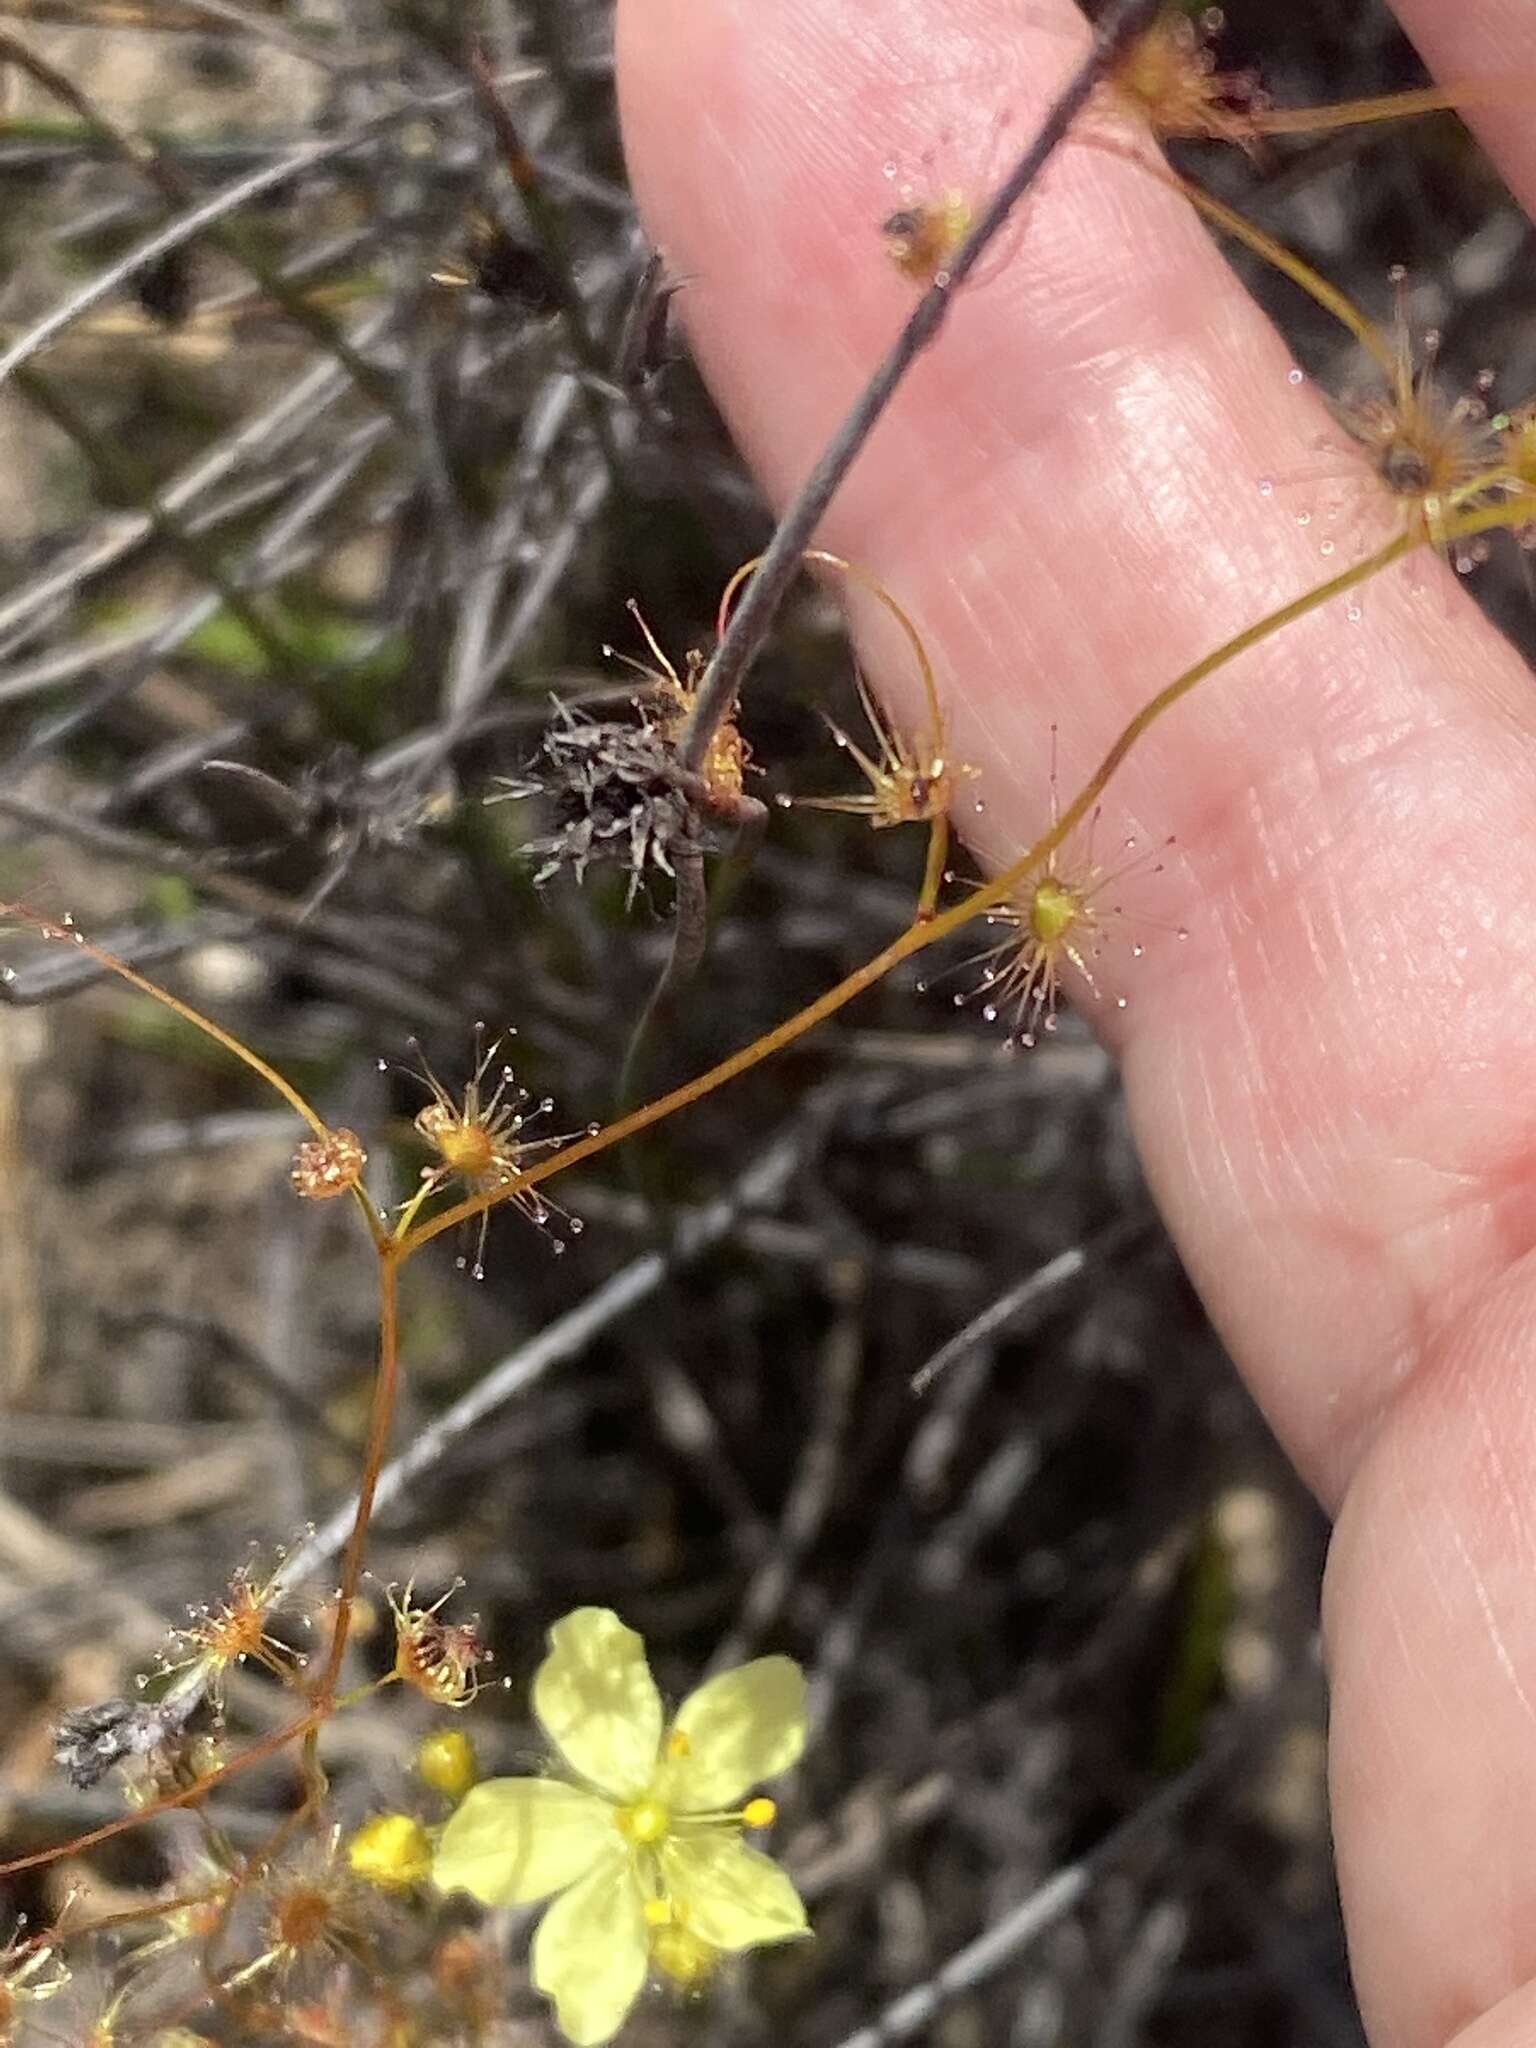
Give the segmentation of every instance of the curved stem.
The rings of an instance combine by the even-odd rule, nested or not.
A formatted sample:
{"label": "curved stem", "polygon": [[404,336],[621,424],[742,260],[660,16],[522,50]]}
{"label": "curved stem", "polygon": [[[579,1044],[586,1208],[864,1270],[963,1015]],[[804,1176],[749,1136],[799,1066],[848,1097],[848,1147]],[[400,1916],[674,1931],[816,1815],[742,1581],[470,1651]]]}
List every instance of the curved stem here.
{"label": "curved stem", "polygon": [[1201,187],[1171,171],[1151,166],[1154,174],[1173,186],[1201,215],[1239,241],[1298,286],[1354,336],[1380,366],[1389,382],[1395,384],[1399,368],[1398,353],[1382,330],[1343,293],[1279,241]]}
{"label": "curved stem", "polygon": [[291,1742],[303,1737],[326,1717],[320,1710],[312,1708],[302,1716],[256,1741],[195,1783],[169,1792],[67,1841],[0,1863],[0,1878],[54,1863],[66,1856],[76,1855],[126,1832],[163,1813],[199,1805],[230,1778],[281,1752]]}
{"label": "curved stem", "polygon": [[[791,1018],[690,1081],[561,1150],[490,1194],[467,1198],[417,1228],[398,1248],[402,1261],[446,1231],[574,1165],[591,1158],[699,1100],[801,1038],[876,983],[894,967],[1008,898],[1019,882],[1051,856],[1087,814],[1127,755],[1163,714],[1217,670],[1293,622],[1370,579],[1425,541],[1422,529],[1408,529],[1367,558],[1233,636],[1150,698],[1123,728],[1092,775],[1047,831],[1022,855],[959,905],[914,924],[867,962]],[[1503,520],[1467,514],[1453,523],[1457,534],[1509,522],[1506,506],[1483,509],[1506,514]]]}
{"label": "curved stem", "polygon": [[925,870],[917,912],[917,922],[926,923],[935,916],[950,844],[950,828],[948,812],[938,812],[930,822]]}
{"label": "curved stem", "polygon": [[[897,622],[913,650],[926,699],[935,750],[942,746],[943,715],[933,666],[924,640],[913,619],[878,578],[857,564],[825,549],[805,548],[800,556],[803,562],[829,566],[870,592]],[[732,602],[739,589],[760,567],[766,557],[759,555],[740,566],[725,585],[717,610],[716,627],[717,639],[723,638],[728,626]]]}
{"label": "curved stem", "polygon": [[[296,1087],[240,1038],[117,957],[84,937],[67,917],[57,920],[44,916],[15,901],[0,903],[0,922],[15,920],[46,939],[67,941],[82,953],[186,1022],[255,1073],[304,1120],[319,1139],[326,1140],[332,1135],[330,1127]],[[386,1241],[384,1224],[360,1184],[353,1191],[375,1246],[381,1249]]]}

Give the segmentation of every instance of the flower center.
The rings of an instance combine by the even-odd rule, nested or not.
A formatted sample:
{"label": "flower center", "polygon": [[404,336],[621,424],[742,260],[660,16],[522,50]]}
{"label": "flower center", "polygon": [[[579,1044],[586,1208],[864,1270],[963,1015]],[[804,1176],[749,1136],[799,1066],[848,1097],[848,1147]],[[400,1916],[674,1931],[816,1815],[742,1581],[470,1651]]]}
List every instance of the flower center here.
{"label": "flower center", "polygon": [[668,1833],[671,1826],[671,1816],[668,1808],[657,1799],[647,1796],[617,1810],[616,1821],[621,1832],[632,1842],[642,1845],[649,1845],[661,1841]]}
{"label": "flower center", "polygon": [[481,1125],[474,1123],[457,1123],[448,1126],[436,1134],[435,1141],[446,1164],[461,1174],[471,1176],[488,1172],[495,1163],[495,1144],[489,1132]]}
{"label": "flower center", "polygon": [[1081,913],[1083,905],[1080,894],[1053,877],[1046,876],[1037,884],[1030,907],[1029,922],[1032,935],[1041,946],[1050,947],[1060,942]]}

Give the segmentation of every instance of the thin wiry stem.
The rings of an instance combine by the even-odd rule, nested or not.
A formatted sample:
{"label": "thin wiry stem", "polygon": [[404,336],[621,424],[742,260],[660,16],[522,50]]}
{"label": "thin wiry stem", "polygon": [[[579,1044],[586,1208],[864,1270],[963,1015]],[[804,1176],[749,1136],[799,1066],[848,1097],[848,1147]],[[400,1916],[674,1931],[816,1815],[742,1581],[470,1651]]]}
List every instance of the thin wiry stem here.
{"label": "thin wiry stem", "polygon": [[[821,1135],[824,1117],[800,1116],[721,1197],[687,1217],[668,1248],[646,1252],[613,1275],[583,1301],[505,1357],[449,1408],[419,1431],[407,1449],[380,1472],[372,1500],[376,1514],[405,1496],[407,1489],[487,1417],[520,1396],[555,1367],[579,1356],[598,1335],[658,1290],[670,1273],[727,1238],[745,1213],[773,1208]],[[336,1512],[280,1568],[278,1585],[296,1586],[339,1552],[356,1523],[356,1499]]]}
{"label": "thin wiry stem", "polygon": [[150,486],[91,425],[57,386],[30,367],[16,367],[13,382],[31,404],[48,417],[75,444],[111,494],[126,497],[140,507],[157,537],[192,573],[217,591],[230,616],[237,620],[277,672],[294,680],[302,671],[296,656],[225,572],[214,552],[189,531],[177,515],[169,512]]}
{"label": "thin wiry stem", "polygon": [[373,1509],[397,1401],[400,1371],[398,1295],[399,1262],[391,1242],[376,1232],[379,1280],[379,1350],[363,1469],[345,1549],[336,1600],[336,1615],[326,1660],[315,1694],[317,1708],[327,1708],[333,1701],[349,1637],[353,1605],[359,1583]]}
{"label": "thin wiry stem", "polygon": [[547,194],[540,173],[497,86],[495,73],[483,41],[475,36],[469,45],[468,62],[477,97],[495,138],[499,156],[516,189],[544,257],[544,265],[558,301],[560,318],[576,361],[587,374],[581,381],[580,394],[592,431],[616,487],[622,487],[622,464],[609,413],[599,391],[599,380],[605,380],[609,366],[589,327],[586,309],[576,283],[563,222]]}
{"label": "thin wiry stem", "polygon": [[[326,312],[267,260],[239,222],[215,224],[208,238],[252,275],[265,293],[283,307],[290,318],[347,368],[354,381],[405,429],[411,425],[390,379],[359,353]],[[0,28],[0,54],[25,70],[47,91],[67,105],[173,209],[197,204],[195,188],[177,163],[148,142],[117,125],[71,78],[30,49],[19,37]]]}
{"label": "thin wiry stem", "polygon": [[864,1354],[863,1310],[871,1272],[863,1259],[837,1259],[826,1276],[837,1310],[821,1354],[816,1377],[815,1404],[773,1537],[742,1597],[733,1627],[717,1645],[709,1664],[711,1674],[745,1662],[782,1612],[801,1567],[822,1530],[837,1497]]}
{"label": "thin wiry stem", "polygon": [[1268,107],[1251,111],[1243,117],[1255,135],[1305,135],[1414,118],[1437,112],[1459,112],[1467,106],[1494,104],[1504,100],[1518,104],[1525,89],[1517,78],[1471,80],[1448,87],[1423,87],[1331,105],[1299,108]]}
{"label": "thin wiry stem", "polygon": [[[86,938],[68,917],[56,921],[15,902],[0,905],[0,920],[14,922],[52,941],[65,943],[166,1008],[215,1043],[256,1074],[294,1110],[321,1140],[331,1136],[328,1124],[291,1082],[233,1033]],[[385,1243],[384,1230],[376,1211],[360,1186],[355,1194],[369,1234],[381,1252]]]}
{"label": "thin wiry stem", "polygon": [[619,1075],[617,1101],[621,1107],[634,1100],[648,1045],[673,1014],[676,1001],[702,963],[709,934],[708,900],[703,855],[697,847],[689,847],[674,856],[675,880],[673,941],[668,958],[629,1039]]}
{"label": "thin wiry stem", "polygon": [[1050,1303],[1097,1260],[1108,1258],[1137,1237],[1143,1226],[1135,1222],[1119,1225],[1095,1239],[1071,1245],[991,1301],[940,1347],[910,1379],[912,1394],[921,1396],[949,1369],[1006,1331],[1014,1335],[1022,1321]]}
{"label": "thin wiry stem", "polygon": [[1168,171],[1161,174],[1202,216],[1240,242],[1289,279],[1348,330],[1391,380],[1397,365],[1396,350],[1377,325],[1361,312],[1350,299],[1278,240],[1196,184]]}
{"label": "thin wiry stem", "polygon": [[[491,1194],[468,1197],[415,1229],[401,1250],[407,1257],[440,1234],[693,1104],[801,1038],[877,983],[898,964],[948,936],[1003,901],[1069,837],[1097,801],[1114,773],[1152,725],[1202,681],[1291,623],[1371,579],[1425,541],[1423,530],[1408,530],[1356,565],[1245,628],[1184,672],[1146,702],[1121,731],[1096,770],[1044,834],[1018,858],[962,902],[928,920],[918,920],[871,959],[789,1019],[692,1080],[555,1153]],[[1456,516],[1454,532],[1468,534],[1532,517],[1536,507],[1524,500]]]}
{"label": "thin wiry stem", "polygon": [[[208,198],[127,251],[0,353],[0,383],[86,313],[121,288],[133,276],[255,200],[369,144],[390,129],[415,117],[445,110],[463,102],[473,91],[468,86],[414,99],[377,116],[340,137],[298,145],[268,164],[212,193]],[[504,85],[543,75],[541,67],[523,67],[499,81]]]}
{"label": "thin wiry stem", "polygon": [[700,770],[714,734],[728,716],[745,674],[771,629],[804,552],[833,497],[907,373],[941,331],[955,295],[1045,167],[1099,82],[1131,40],[1149,24],[1163,0],[1115,0],[1100,26],[1092,49],[1047,113],[1037,133],[943,275],[926,291],[887,355],[779,523],[748,592],[706,670],[680,751],[685,767]]}

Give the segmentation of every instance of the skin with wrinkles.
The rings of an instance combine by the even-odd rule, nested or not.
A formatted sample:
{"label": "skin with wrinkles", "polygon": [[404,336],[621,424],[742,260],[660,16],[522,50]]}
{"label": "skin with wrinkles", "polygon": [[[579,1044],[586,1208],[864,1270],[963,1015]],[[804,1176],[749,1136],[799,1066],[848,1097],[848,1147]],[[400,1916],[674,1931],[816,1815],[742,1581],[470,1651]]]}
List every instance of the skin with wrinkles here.
{"label": "skin with wrinkles", "polygon": [[[1358,1988],[1376,2048],[1504,2048],[1536,2028],[1536,1869],[1526,1819],[1536,1804],[1536,1406],[1528,1390],[1536,1290],[1536,701],[1528,672],[1435,559],[1421,555],[1368,587],[1239,660],[1158,726],[1111,787],[1102,831],[1152,844],[1174,832],[1154,912],[1191,935],[1097,963],[1149,1176],[1212,1312],[1274,1426],[1338,1520],[1327,1591],[1336,1829]],[[1018,850],[1048,814],[1049,727],[1057,725],[1065,795],[1134,709],[1189,661],[1387,536],[1397,515],[1360,459],[1333,561],[1264,477],[1309,472],[1338,431],[1189,212],[1124,154],[1080,141],[1062,151],[1032,202],[1012,261],[966,300],[900,394],[817,538],[881,577],[924,628],[949,700],[952,756],[981,768],[977,853],[993,865]],[[877,238],[890,203],[886,161],[915,161],[936,133],[984,136],[999,109],[1024,136],[1080,52],[1082,27],[1066,0],[711,0],[620,0],[618,45],[627,146],[648,229],[690,284],[681,301],[702,364],[766,488],[781,502],[801,479],[911,302]],[[1528,0],[1401,0],[1404,23],[1446,79],[1533,63],[1536,23]],[[898,721],[920,719],[914,680],[885,621],[854,601],[862,658]],[[1516,188],[1536,197],[1536,153],[1517,114],[1493,109],[1482,125]]]}

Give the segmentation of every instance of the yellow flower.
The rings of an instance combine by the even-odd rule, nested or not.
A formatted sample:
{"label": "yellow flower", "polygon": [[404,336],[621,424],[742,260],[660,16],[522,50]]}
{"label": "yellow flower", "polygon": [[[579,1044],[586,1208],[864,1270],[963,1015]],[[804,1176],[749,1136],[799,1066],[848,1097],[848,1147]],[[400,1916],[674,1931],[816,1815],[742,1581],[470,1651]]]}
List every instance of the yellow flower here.
{"label": "yellow flower", "polygon": [[708,1681],[685,1700],[668,1728],[640,1637],[606,1609],[582,1608],[558,1621],[533,1686],[533,1710],[574,1782],[545,1778],[492,1779],[473,1788],[443,1829],[432,1874],[443,1890],[463,1889],[490,1906],[525,1905],[559,1893],[539,1925],[532,1947],[532,1981],[555,2002],[559,2027],[578,2048],[594,2048],[617,2032],[655,1962],[676,1979],[685,1935],[690,1957],[780,1942],[809,1932],[801,1899],[777,1864],[741,1841],[741,1829],[773,1820],[771,1799],[742,1800],[753,1786],[790,1768],[800,1756],[805,1738],[805,1683],[798,1665],[783,1656],[765,1657]]}

